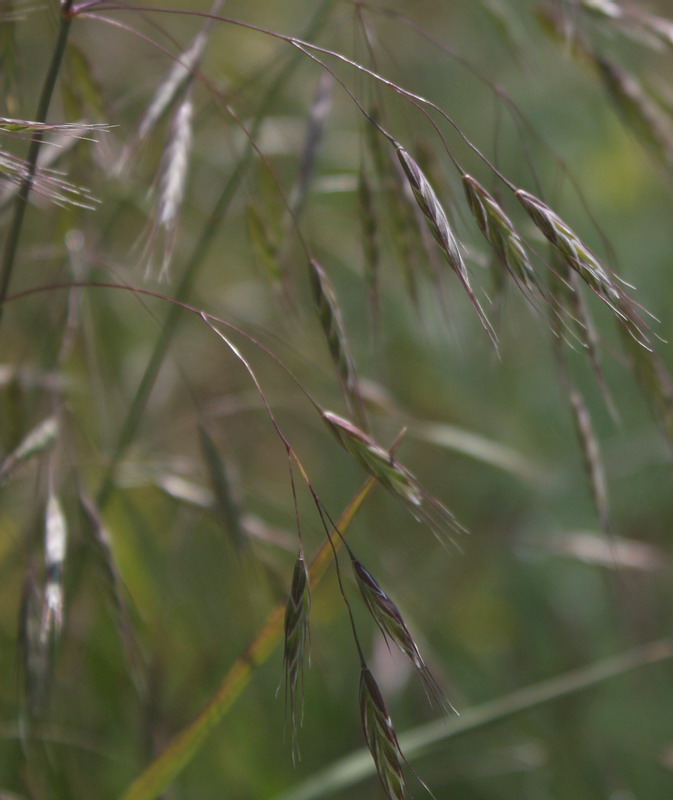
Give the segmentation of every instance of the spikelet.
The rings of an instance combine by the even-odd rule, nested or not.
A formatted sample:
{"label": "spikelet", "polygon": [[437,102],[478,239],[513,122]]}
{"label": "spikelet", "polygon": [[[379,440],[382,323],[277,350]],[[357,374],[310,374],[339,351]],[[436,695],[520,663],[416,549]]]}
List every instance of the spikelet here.
{"label": "spikelet", "polygon": [[446,545],[447,529],[465,533],[465,529],[451,512],[436,498],[424,491],[417,479],[412,473],[399,463],[382,447],[369,436],[349,421],[329,411],[323,411],[322,416],[327,426],[340,443],[364,468],[367,472],[378,480],[394,495],[403,501],[415,518],[424,522],[440,542]]}
{"label": "spikelet", "polygon": [[501,262],[516,279],[529,288],[537,285],[537,280],[522,240],[511,221],[492,195],[472,176],[464,174],[462,179],[470,210],[484,236],[494,249]]}
{"label": "spikelet", "polygon": [[325,411],[322,415],[324,421],[342,445],[369,473],[375,477],[389,490],[400,497],[408,504],[415,507],[420,507],[422,503],[422,495],[419,485],[411,473],[393,459],[388,452],[362,431],[347,420],[329,411]]}
{"label": "spikelet", "polygon": [[372,673],[363,665],[360,678],[359,699],[361,722],[366,742],[372,756],[380,781],[389,800],[404,800],[406,784],[402,768],[404,760],[394,728],[384,700]]}
{"label": "spikelet", "polygon": [[301,724],[302,710],[297,708],[303,688],[303,672],[308,653],[310,638],[309,622],[311,601],[309,577],[303,554],[300,552],[296,560],[293,573],[291,588],[286,607],[284,622],[284,661],[286,684],[286,701],[289,707],[293,746],[293,759],[298,755],[297,742],[297,726]]}
{"label": "spikelet", "polygon": [[314,300],[317,312],[333,362],[342,381],[348,392],[354,392],[357,384],[353,360],[349,349],[344,327],[343,318],[334,287],[325,271],[315,259],[309,259],[309,277]]}
{"label": "spikelet", "polygon": [[356,581],[366,606],[385,637],[394,643],[409,660],[423,682],[429,699],[437,701],[439,705],[447,706],[448,704],[442,695],[441,691],[420,653],[419,649],[408,628],[397,606],[381,587],[371,574],[360,561],[351,556],[351,562]]}
{"label": "spikelet", "polygon": [[494,332],[471,286],[466,266],[461,253],[461,247],[449,223],[445,212],[433,188],[417,163],[402,146],[398,145],[396,149],[397,156],[403,169],[418,205],[425,217],[431,233],[440,246],[449,264],[458,277],[469,297],[484,328],[494,344],[497,344]]}

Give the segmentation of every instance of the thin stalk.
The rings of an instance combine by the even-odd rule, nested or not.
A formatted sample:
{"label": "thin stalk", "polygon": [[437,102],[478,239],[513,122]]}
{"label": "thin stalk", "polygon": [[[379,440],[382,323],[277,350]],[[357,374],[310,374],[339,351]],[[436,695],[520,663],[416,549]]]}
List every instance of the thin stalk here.
{"label": "thin stalk", "polygon": [[[16,196],[13,215],[6,240],[0,272],[0,321],[4,310],[4,301],[8,293],[11,279],[16,261],[16,257],[28,200],[33,184],[39,154],[43,141],[43,135],[37,131],[31,139],[26,161],[27,173]],[[50,105],[66,49],[72,19],[71,10],[72,0],[65,0],[61,8],[61,17],[59,33],[42,89],[34,120],[38,122],[46,122]]]}
{"label": "thin stalk", "polygon": [[[253,157],[254,151],[254,141],[268,109],[279,91],[286,83],[290,74],[300,61],[298,57],[289,61],[267,93],[259,112],[251,128],[245,151],[228,181],[203,228],[201,234],[187,263],[175,296],[176,301],[184,302],[189,297],[210,246],[221,225],[222,220],[237,189]],[[180,305],[173,305],[168,312],[160,333],[123,423],[116,445],[97,494],[96,503],[100,510],[106,505],[114,485],[114,475],[116,467],[134,438],[143,416],[151,392],[180,320]],[[313,36],[322,24],[332,0],[325,0],[316,13],[307,31],[307,36]]]}
{"label": "thin stalk", "polygon": [[[250,681],[256,668],[266,661],[283,636],[284,626],[285,603],[281,603],[273,610],[243,654],[234,662],[217,690],[205,707],[192,722],[182,729],[159,755],[125,791],[119,800],[153,800],[161,794],[197,753],[207,736],[229,710]],[[342,545],[342,539],[329,537],[317,552],[311,563],[309,570],[310,585],[313,590]],[[376,479],[370,478],[354,497],[343,513],[336,526],[343,536],[376,483]]]}
{"label": "thin stalk", "polygon": [[[400,747],[407,757],[420,755],[443,741],[502,720],[516,714],[593,687],[629,672],[673,658],[673,641],[669,638],[653,642],[518,690],[468,709],[458,718],[448,721],[445,717],[406,732],[398,737]],[[333,797],[374,774],[375,768],[368,750],[362,748],[333,763],[330,767],[315,774],[272,800],[316,800],[323,797]]]}

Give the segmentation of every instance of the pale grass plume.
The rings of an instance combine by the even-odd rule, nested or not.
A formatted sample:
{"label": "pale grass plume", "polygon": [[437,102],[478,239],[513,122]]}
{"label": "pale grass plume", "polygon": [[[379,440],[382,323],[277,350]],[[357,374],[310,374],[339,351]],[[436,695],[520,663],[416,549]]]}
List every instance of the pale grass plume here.
{"label": "pale grass plume", "polygon": [[[198,33],[188,48],[177,56],[168,73],[157,89],[136,130],[123,150],[117,161],[114,170],[118,175],[124,172],[133,156],[140,146],[149,136],[160,121],[178,99],[187,89],[200,65],[212,25],[212,20],[207,20],[202,31]],[[216,13],[222,5],[223,0],[216,0],[211,13]]]}
{"label": "pale grass plume", "polygon": [[[150,245],[155,236],[160,236],[162,240],[161,264],[158,277],[160,281],[168,278],[170,265],[178,235],[179,213],[184,199],[189,171],[189,161],[193,136],[192,128],[193,114],[193,104],[189,91],[178,107],[171,122],[168,146],[164,153],[160,171],[158,196],[153,229],[150,235]],[[151,272],[151,258],[147,269]]]}
{"label": "pale grass plume", "polygon": [[63,574],[66,554],[68,533],[66,520],[59,500],[52,492],[48,498],[45,517],[45,570],[46,578],[45,582],[44,605],[41,634],[45,644],[49,639],[56,640],[60,634],[63,626],[64,608]]}

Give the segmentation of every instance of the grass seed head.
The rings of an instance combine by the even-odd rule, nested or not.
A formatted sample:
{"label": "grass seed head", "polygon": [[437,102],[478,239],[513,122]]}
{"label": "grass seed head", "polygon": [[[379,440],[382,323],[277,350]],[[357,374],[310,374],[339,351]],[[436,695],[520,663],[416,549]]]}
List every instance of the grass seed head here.
{"label": "grass seed head", "polygon": [[366,742],[372,756],[380,781],[389,800],[404,800],[406,784],[402,768],[404,760],[386,705],[375,679],[369,670],[363,666],[361,672],[359,698],[361,722]]}
{"label": "grass seed head", "polygon": [[538,198],[522,189],[517,189],[516,195],[527,214],[549,242],[558,249],[570,265],[580,276],[608,305],[615,308],[622,302],[623,294],[611,277],[590,250],[565,222],[548,206]]}
{"label": "grass seed head", "polygon": [[492,195],[475,179],[468,175],[463,175],[463,184],[470,209],[482,233],[494,249],[499,259],[516,279],[528,287],[536,285],[536,277],[522,240],[511,221]]}
{"label": "grass seed head", "polygon": [[298,706],[303,687],[303,675],[304,665],[307,658],[310,639],[309,619],[310,615],[310,587],[309,578],[303,554],[301,552],[295,562],[290,592],[286,606],[284,624],[284,662],[286,682],[286,701],[289,705],[293,745],[293,758],[297,753],[297,727],[301,720],[302,713]]}
{"label": "grass seed head", "polygon": [[318,316],[334,364],[345,387],[351,392],[355,390],[356,384],[355,369],[348,345],[343,321],[343,317],[334,287],[325,271],[315,259],[309,259],[309,274],[311,287]]}
{"label": "grass seed head", "polygon": [[368,435],[347,420],[326,410],[322,415],[326,424],[341,444],[368,472],[379,480],[383,485],[410,505],[418,507],[422,504],[422,493],[416,480],[407,470],[395,461],[385,449],[378,444]]}
{"label": "grass seed head", "polygon": [[408,659],[423,681],[428,697],[438,701],[440,705],[447,705],[436,682],[422,657],[418,647],[411,634],[397,606],[381,587],[364,565],[356,559],[352,557],[352,566],[356,581],[366,605],[375,621],[386,638],[392,641]]}

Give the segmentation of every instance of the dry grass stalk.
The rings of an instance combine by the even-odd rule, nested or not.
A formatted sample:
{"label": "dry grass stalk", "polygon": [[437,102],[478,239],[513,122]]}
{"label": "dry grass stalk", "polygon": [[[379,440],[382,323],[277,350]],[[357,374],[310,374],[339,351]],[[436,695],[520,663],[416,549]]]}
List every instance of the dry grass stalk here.
{"label": "dry grass stalk", "polygon": [[376,682],[370,671],[363,665],[361,671],[359,697],[361,723],[367,745],[371,753],[378,775],[387,797],[391,800],[404,800],[406,784],[402,767],[404,760],[391,719],[384,700]]}
{"label": "dry grass stalk", "polygon": [[492,195],[472,176],[464,174],[462,180],[469,207],[482,233],[494,249],[499,259],[514,278],[528,288],[537,286],[537,279],[522,240],[511,221]]}
{"label": "dry grass stalk", "polygon": [[357,380],[353,360],[349,349],[344,326],[343,317],[334,287],[325,271],[315,259],[309,259],[309,276],[313,297],[318,315],[328,346],[331,357],[343,384],[348,393],[354,393],[357,388]]}
{"label": "dry grass stalk", "polygon": [[303,709],[298,708],[303,687],[303,677],[304,665],[308,656],[310,637],[309,619],[311,602],[309,577],[303,553],[301,551],[296,560],[293,573],[291,588],[285,611],[284,626],[284,661],[286,684],[286,701],[289,706],[293,746],[293,758],[298,757],[297,740],[297,728],[303,716]]}
{"label": "dry grass stalk", "polygon": [[29,432],[12,453],[8,454],[0,464],[0,486],[4,482],[15,467],[51,447],[58,437],[59,427],[57,417],[51,416],[42,421],[39,425]]}
{"label": "dry grass stalk", "polygon": [[449,223],[445,212],[434,190],[419,166],[404,148],[398,145],[395,150],[418,205],[422,212],[433,236],[440,246],[449,264],[455,272],[468,295],[484,328],[493,342],[497,344],[494,332],[471,286],[466,266],[461,253],[461,247]]}
{"label": "dry grass stalk", "polygon": [[393,642],[408,659],[422,680],[429,698],[446,707],[448,705],[435,679],[432,675],[421,655],[419,649],[408,628],[397,606],[381,587],[371,574],[360,561],[351,556],[351,561],[356,581],[366,605],[385,638]]}

